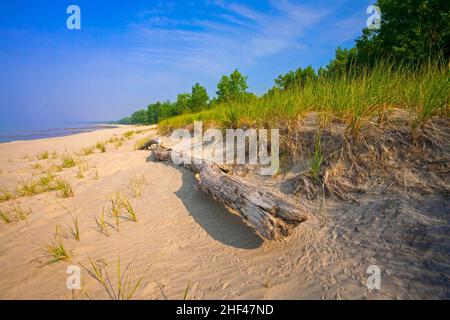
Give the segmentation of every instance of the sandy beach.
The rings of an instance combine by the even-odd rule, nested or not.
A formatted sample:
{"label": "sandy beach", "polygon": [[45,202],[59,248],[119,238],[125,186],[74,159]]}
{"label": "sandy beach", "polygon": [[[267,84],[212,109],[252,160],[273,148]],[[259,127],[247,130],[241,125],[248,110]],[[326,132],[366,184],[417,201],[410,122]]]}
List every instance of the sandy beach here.
{"label": "sandy beach", "polygon": [[[195,188],[193,175],[189,170],[153,160],[150,151],[135,151],[135,145],[141,138],[157,136],[155,127],[122,127],[58,138],[0,144],[0,185],[3,194],[11,193],[11,198],[0,203],[0,211],[7,214],[11,222],[0,222],[0,299],[109,299],[114,297],[96,277],[91,262],[106,272],[113,288],[117,288],[117,265],[119,260],[131,288],[140,281],[131,299],[182,299],[187,291],[189,299],[381,299],[449,298],[449,223],[447,198],[376,195],[366,195],[357,206],[330,200],[324,201],[320,199],[310,201],[312,218],[295,229],[292,235],[282,241],[264,241],[238,217]],[[72,187],[73,195],[63,198],[57,190],[24,196],[16,193],[26,183],[50,175],[64,179]],[[111,207],[118,194],[132,205],[136,213],[137,223],[122,213],[116,221],[111,213]],[[382,273],[382,290],[369,290],[366,285],[368,265],[379,265]],[[66,285],[70,265],[81,266],[81,290],[69,290]],[[62,242],[69,255],[68,260],[51,263],[48,247]],[[60,166],[65,155],[73,156],[75,164],[66,168]],[[107,141],[104,152],[98,149],[85,151],[90,147]],[[73,235],[75,217],[78,224],[79,240]],[[98,224],[104,212],[103,230]]]}

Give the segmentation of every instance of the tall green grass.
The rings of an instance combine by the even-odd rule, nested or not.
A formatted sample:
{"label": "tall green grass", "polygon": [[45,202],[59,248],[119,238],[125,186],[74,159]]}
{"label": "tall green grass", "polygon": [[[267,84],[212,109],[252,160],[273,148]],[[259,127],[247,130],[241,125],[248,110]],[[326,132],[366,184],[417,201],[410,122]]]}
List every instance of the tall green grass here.
{"label": "tall green grass", "polygon": [[381,62],[372,69],[359,72],[357,76],[346,76],[338,78],[323,78],[307,83],[302,87],[297,87],[284,91],[276,91],[254,100],[221,104],[214,108],[191,114],[183,114],[163,121],[159,124],[159,128],[164,134],[174,129],[191,125],[195,121],[203,121],[206,126],[213,126],[227,128],[250,126],[259,126],[266,127],[278,124],[286,120],[293,119],[308,112],[317,112],[326,119],[339,119],[345,122],[353,130],[359,130],[361,126],[368,121],[375,119],[382,119],[384,115],[396,109],[407,110],[411,116],[411,125],[413,129],[419,127],[435,116],[449,117],[449,109],[450,75],[448,69],[438,62],[431,63],[418,67],[396,66],[388,62]]}

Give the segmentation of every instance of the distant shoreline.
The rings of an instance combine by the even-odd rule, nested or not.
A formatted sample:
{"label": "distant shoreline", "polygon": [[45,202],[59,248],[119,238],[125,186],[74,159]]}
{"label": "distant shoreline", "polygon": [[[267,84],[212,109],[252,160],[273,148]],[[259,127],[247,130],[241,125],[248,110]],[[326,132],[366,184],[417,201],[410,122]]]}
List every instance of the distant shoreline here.
{"label": "distant shoreline", "polygon": [[40,129],[11,130],[0,130],[0,144],[13,142],[28,141],[52,138],[70,136],[72,135],[90,132],[108,129],[117,128],[122,125],[103,123],[85,123],[83,124],[68,124],[59,128],[56,126],[52,128]]}

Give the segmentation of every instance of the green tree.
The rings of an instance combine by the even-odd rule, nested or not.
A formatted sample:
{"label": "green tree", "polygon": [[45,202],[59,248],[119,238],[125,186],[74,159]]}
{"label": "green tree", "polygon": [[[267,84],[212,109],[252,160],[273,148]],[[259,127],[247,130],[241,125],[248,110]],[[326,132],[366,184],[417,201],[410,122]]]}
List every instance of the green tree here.
{"label": "green tree", "polygon": [[223,102],[232,101],[245,98],[247,91],[248,87],[247,82],[247,77],[244,77],[237,69],[229,76],[224,75],[221,79],[217,86],[218,90],[217,95],[218,102]]}
{"label": "green tree", "polygon": [[156,102],[158,103],[150,104],[147,108],[147,115],[148,123],[153,124],[157,124],[159,120],[159,116],[161,108],[161,104],[160,102]]}
{"label": "green tree", "polygon": [[338,77],[351,72],[355,72],[357,64],[357,48],[346,49],[342,49],[338,46],[335,53],[335,58],[324,68],[319,69],[319,76],[324,77]]}
{"label": "green tree", "polygon": [[135,112],[128,118],[128,122],[131,124],[148,124],[148,122],[146,110],[139,110]]}
{"label": "green tree", "polygon": [[182,113],[190,112],[191,110],[191,95],[187,93],[181,93],[183,94],[178,94],[176,104],[178,110]]}
{"label": "green tree", "polygon": [[182,110],[178,109],[178,107],[176,103],[172,103],[169,101],[168,101],[161,103],[161,104],[158,116],[158,122],[165,119],[178,115],[182,113]]}
{"label": "green tree", "polygon": [[299,68],[295,71],[291,71],[284,75],[280,75],[275,81],[276,86],[283,90],[287,89],[291,87],[296,86],[303,87],[307,82],[317,80],[317,75],[315,71],[312,66],[308,66],[306,69]]}
{"label": "green tree", "polygon": [[190,108],[192,112],[197,112],[202,110],[208,107],[208,105],[209,97],[205,88],[198,83],[196,83],[192,88],[192,92],[190,98]]}
{"label": "green tree", "polygon": [[381,28],[377,30],[367,28],[363,30],[363,34],[356,40],[356,47],[358,50],[358,62],[365,64],[371,65],[378,59],[386,57],[392,58],[396,61],[402,61],[413,63],[424,61],[431,57],[442,55],[444,58],[449,59],[450,55],[450,2],[447,0],[378,0],[377,3],[381,11]]}

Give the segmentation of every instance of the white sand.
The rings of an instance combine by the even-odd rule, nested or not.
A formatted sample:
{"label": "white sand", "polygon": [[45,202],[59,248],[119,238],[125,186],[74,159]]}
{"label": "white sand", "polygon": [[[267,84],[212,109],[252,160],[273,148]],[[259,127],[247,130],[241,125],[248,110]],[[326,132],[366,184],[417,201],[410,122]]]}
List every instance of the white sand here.
{"label": "white sand", "polygon": [[[150,151],[134,151],[135,141],[140,137],[157,134],[154,130],[129,139],[117,150],[113,144],[107,145],[107,152],[88,155],[89,170],[83,172],[83,178],[77,177],[78,168],[71,168],[55,174],[62,176],[72,184],[75,196],[67,199],[60,199],[55,191],[0,203],[0,211],[6,211],[18,206],[31,212],[26,220],[8,224],[0,223],[0,299],[73,299],[72,292],[66,288],[66,268],[70,265],[82,265],[89,268],[89,257],[93,260],[102,259],[109,264],[106,268],[114,286],[117,278],[116,265],[119,256],[123,268],[131,262],[128,273],[132,281],[148,268],[148,274],[132,298],[139,299],[181,299],[189,282],[189,299],[302,299],[443,297],[446,286],[438,286],[436,292],[428,290],[427,280],[415,282],[397,274],[398,270],[406,270],[410,261],[419,262],[421,252],[411,253],[411,259],[396,260],[400,267],[396,269],[391,260],[376,257],[401,255],[386,244],[382,253],[375,253],[379,243],[371,244],[367,237],[377,238],[384,229],[371,220],[356,234],[351,221],[365,220],[355,216],[358,212],[348,213],[344,207],[328,203],[322,209],[318,203],[313,203],[313,218],[297,228],[292,236],[281,242],[264,242],[237,217],[194,188],[192,172],[164,163],[153,162],[149,157]],[[59,154],[74,152],[128,131],[129,126],[58,138],[0,144],[0,187],[14,191],[21,182],[42,177],[42,170],[32,168],[38,162],[44,169],[60,160],[36,160],[36,156],[45,151],[55,151]],[[72,255],[71,261],[45,265],[44,248],[53,241],[57,225],[71,226],[70,216],[60,204],[69,209],[78,218],[81,237],[79,242],[69,236],[61,239]],[[127,195],[137,210],[138,223],[121,219],[119,232],[113,228],[114,220],[107,214],[109,237],[99,232],[94,217],[101,215],[104,205],[107,213],[111,197],[120,191]],[[107,292],[86,270],[82,268],[82,290],[75,292],[75,298],[109,299]],[[384,280],[382,291],[372,292],[366,288],[366,267],[373,263],[382,263]],[[132,178],[143,175],[145,180],[141,196],[134,196],[128,187]],[[96,169],[100,178],[94,178]],[[392,230],[390,234],[397,234],[398,230]],[[339,226],[333,221],[342,221]]]}

